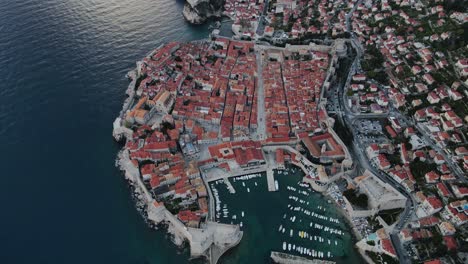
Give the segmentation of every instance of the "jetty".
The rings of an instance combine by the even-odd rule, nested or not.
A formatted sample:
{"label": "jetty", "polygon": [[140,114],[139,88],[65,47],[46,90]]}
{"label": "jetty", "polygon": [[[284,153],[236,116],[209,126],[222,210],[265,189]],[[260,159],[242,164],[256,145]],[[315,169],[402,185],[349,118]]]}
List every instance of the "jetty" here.
{"label": "jetty", "polygon": [[272,251],[270,255],[271,259],[276,263],[283,264],[335,264],[335,262],[331,261],[324,260],[318,259],[310,259],[298,256],[280,252]]}
{"label": "jetty", "polygon": [[267,175],[268,191],[277,191],[275,184],[274,174],[273,169],[269,168],[268,167],[266,174]]}
{"label": "jetty", "polygon": [[228,189],[231,194],[235,194],[236,192],[233,186],[230,182],[228,178],[226,176],[224,179],[225,184],[226,184]]}

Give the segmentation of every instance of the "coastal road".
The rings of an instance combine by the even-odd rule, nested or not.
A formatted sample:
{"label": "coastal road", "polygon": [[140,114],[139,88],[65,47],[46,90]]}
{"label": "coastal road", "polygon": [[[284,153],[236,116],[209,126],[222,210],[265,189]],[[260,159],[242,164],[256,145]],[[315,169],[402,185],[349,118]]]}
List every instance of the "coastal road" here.
{"label": "coastal road", "polygon": [[383,181],[389,184],[401,193],[407,198],[407,203],[403,211],[400,215],[400,217],[393,230],[390,234],[391,238],[401,264],[402,263],[410,263],[409,258],[406,253],[406,251],[402,249],[401,241],[399,240],[398,233],[406,224],[411,219],[414,212],[413,208],[416,204],[416,202],[411,194],[412,193],[407,192],[403,187],[387,174],[371,165],[364,151],[364,150],[352,130],[354,147],[356,155],[361,165],[365,169],[367,169],[376,176]]}
{"label": "coastal road", "polygon": [[[338,102],[340,111],[338,113],[344,124],[348,124],[348,128],[352,135],[353,139],[354,158],[358,160],[363,169],[366,169],[378,177],[383,181],[388,183],[404,195],[408,200],[407,204],[399,219],[395,226],[395,228],[390,235],[393,244],[394,244],[397,255],[401,263],[409,263],[409,259],[405,250],[402,249],[401,242],[398,237],[398,233],[401,228],[405,226],[413,212],[412,208],[416,205],[413,196],[404,189],[403,187],[387,174],[375,168],[370,163],[364,151],[363,146],[353,128],[352,123],[357,116],[349,109],[345,103],[345,88],[350,86],[351,76],[356,72],[359,67],[359,60],[363,53],[360,45],[355,43],[354,37],[352,41],[353,46],[356,51],[357,55],[353,64],[350,68],[347,79],[345,83],[338,92],[339,96]],[[369,114],[367,118],[371,117]]]}
{"label": "coastal road", "polygon": [[358,0],[350,11],[345,15],[347,31],[351,34],[351,43],[357,54],[356,58],[349,72],[348,80],[341,91],[342,93],[338,101],[340,105],[340,116],[345,113],[343,117],[344,121],[350,124],[349,129],[353,136],[354,152],[361,163],[362,167],[369,170],[383,181],[388,183],[405,195],[408,199],[406,206],[401,214],[399,219],[395,226],[395,228],[390,236],[400,262],[401,263],[407,264],[411,263],[408,256],[402,246],[402,244],[398,236],[399,231],[406,223],[413,213],[413,209],[416,203],[411,193],[409,193],[391,177],[379,170],[373,168],[369,162],[362,148],[362,144],[357,143],[359,140],[354,130],[350,119],[354,119],[354,115],[345,103],[345,88],[349,87],[349,79],[354,72],[361,71],[360,64],[360,60],[363,54],[363,48],[357,39],[355,34],[352,30],[351,23],[352,14],[356,10],[357,6],[361,4],[363,0]]}

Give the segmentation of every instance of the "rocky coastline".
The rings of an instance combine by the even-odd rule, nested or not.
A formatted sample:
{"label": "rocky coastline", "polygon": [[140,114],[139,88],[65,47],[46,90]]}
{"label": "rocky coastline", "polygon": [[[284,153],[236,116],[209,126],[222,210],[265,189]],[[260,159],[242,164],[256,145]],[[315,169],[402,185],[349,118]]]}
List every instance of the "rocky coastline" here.
{"label": "rocky coastline", "polygon": [[215,17],[221,17],[224,3],[224,0],[187,0],[184,6],[183,13],[184,18],[190,23],[195,24],[201,24],[205,22],[210,18]]}

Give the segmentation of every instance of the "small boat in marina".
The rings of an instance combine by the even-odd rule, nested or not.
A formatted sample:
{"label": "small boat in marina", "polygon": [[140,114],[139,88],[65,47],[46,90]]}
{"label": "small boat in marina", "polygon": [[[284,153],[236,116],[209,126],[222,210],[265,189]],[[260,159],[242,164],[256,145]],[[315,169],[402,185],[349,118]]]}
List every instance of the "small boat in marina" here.
{"label": "small boat in marina", "polygon": [[244,217],[244,211],[242,211],[241,214],[242,217]]}
{"label": "small boat in marina", "polygon": [[250,190],[251,189],[247,188],[247,192],[250,192]]}
{"label": "small boat in marina", "polygon": [[283,250],[286,250],[286,242],[283,242],[283,248],[282,246]]}
{"label": "small boat in marina", "polygon": [[282,229],[282,225],[281,224],[278,230],[279,231],[283,230]]}
{"label": "small boat in marina", "polygon": [[292,250],[291,249],[291,245],[292,244],[288,243],[288,251]]}
{"label": "small boat in marina", "polygon": [[244,226],[243,225],[243,222],[240,222],[240,227]]}

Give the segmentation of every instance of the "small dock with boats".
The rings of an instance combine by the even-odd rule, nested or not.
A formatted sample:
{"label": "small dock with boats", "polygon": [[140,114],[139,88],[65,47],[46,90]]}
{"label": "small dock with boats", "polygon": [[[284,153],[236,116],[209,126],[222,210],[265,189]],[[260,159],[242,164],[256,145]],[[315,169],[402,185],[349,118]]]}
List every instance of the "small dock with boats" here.
{"label": "small dock with boats", "polygon": [[228,189],[231,194],[235,194],[236,192],[233,186],[227,177],[225,177],[224,180],[225,184],[226,184]]}
{"label": "small dock with boats", "polygon": [[277,191],[279,188],[278,183],[274,178],[274,173],[273,169],[269,168],[268,168],[266,173],[267,177],[268,191]]}

